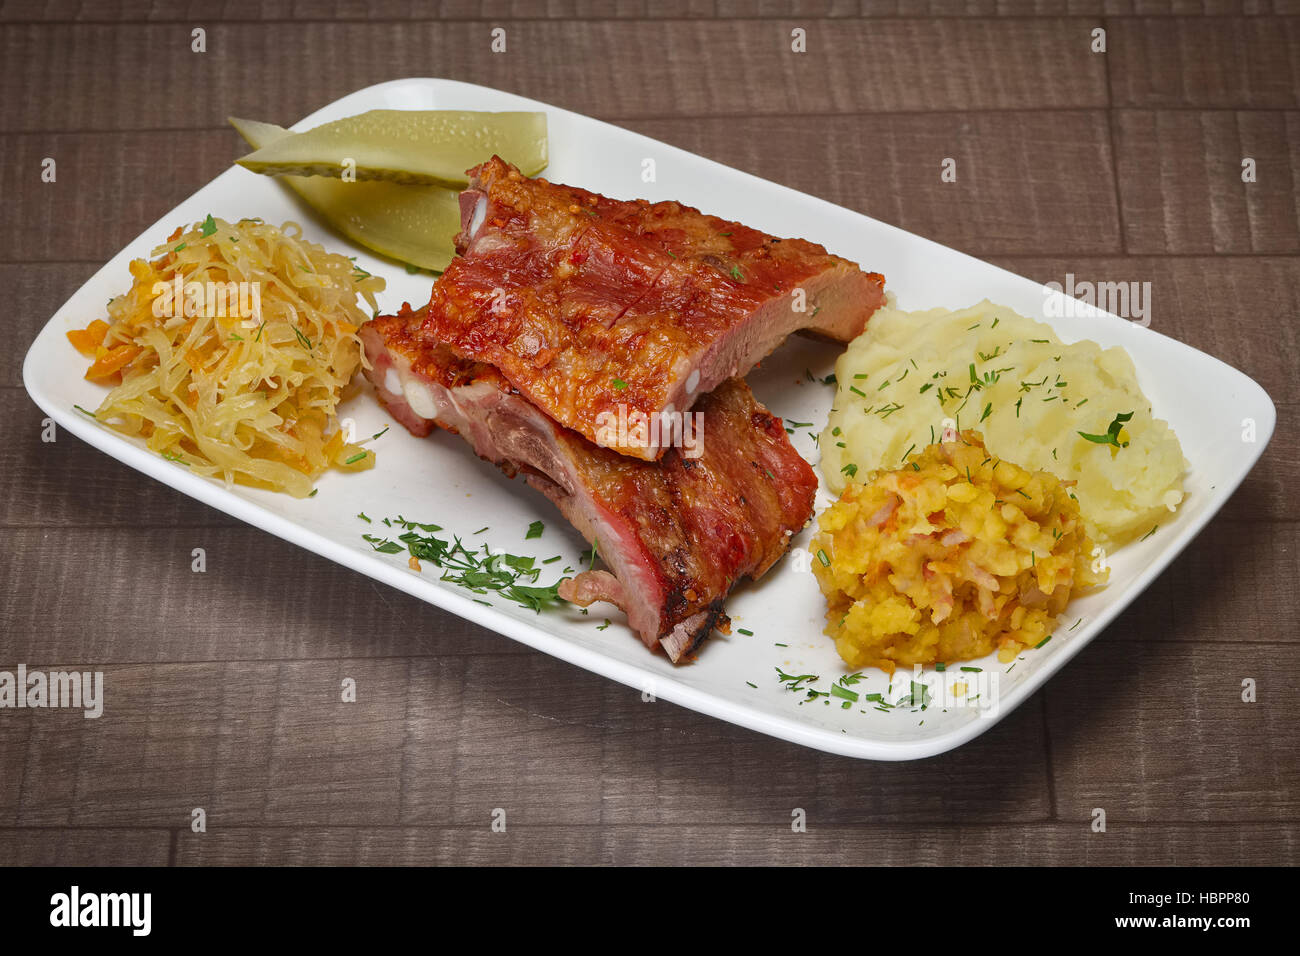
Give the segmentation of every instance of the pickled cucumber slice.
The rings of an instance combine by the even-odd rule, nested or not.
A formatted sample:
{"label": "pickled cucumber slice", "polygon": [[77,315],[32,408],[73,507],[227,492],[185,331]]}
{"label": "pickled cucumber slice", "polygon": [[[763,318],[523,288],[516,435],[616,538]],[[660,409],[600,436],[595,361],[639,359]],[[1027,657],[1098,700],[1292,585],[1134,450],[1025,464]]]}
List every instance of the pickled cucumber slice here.
{"label": "pickled cucumber slice", "polygon": [[[441,272],[454,256],[454,238],[460,228],[460,213],[457,192],[436,186],[402,185],[384,181],[350,182],[330,178],[285,175],[281,177],[336,230],[360,245],[412,265]],[[258,149],[295,135],[276,125],[231,117],[229,121],[250,145]]]}
{"label": "pickled cucumber slice", "polygon": [[354,164],[357,181],[379,180],[407,184],[438,185],[461,190],[468,182],[466,170],[498,155],[531,176],[538,173],[547,165],[547,130],[545,113],[449,111],[374,110],[278,139],[236,161],[254,172],[275,175],[307,175],[341,177],[348,159]]}

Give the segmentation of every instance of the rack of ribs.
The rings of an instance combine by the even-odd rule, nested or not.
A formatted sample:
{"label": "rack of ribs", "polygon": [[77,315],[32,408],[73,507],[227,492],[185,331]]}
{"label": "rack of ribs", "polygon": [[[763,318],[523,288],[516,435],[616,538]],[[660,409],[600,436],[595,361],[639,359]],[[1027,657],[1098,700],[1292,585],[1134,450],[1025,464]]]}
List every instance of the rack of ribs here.
{"label": "rack of ribs", "polygon": [[390,414],[416,436],[427,435],[435,425],[462,436],[477,454],[544,493],[595,548],[609,570],[589,570],[563,582],[560,596],[583,607],[599,599],[617,604],[648,648],[662,647],[674,663],[684,660],[715,627],[725,626],[724,599],[742,577],[757,578],[771,567],[812,514],[817,477],[790,444],[782,422],[759,403],[741,379],[728,378],[695,402],[704,427],[698,458],[673,447],[655,462],[621,455],[554,421],[490,364],[460,357],[437,337],[438,324],[427,309],[377,317],[360,330],[370,367],[365,371]]}
{"label": "rack of ribs", "polygon": [[622,454],[653,461],[665,454],[669,443],[645,439],[637,432],[612,427],[615,418],[641,424],[685,411],[727,379],[742,375],[798,329],[848,342],[884,301],[883,278],[802,239],[781,239],[674,202],[623,201],[524,175],[496,156],[470,171],[470,186],[461,194],[462,230],[457,239],[458,255],[432,290],[429,317],[431,334],[459,356],[495,367],[514,389],[558,423]]}

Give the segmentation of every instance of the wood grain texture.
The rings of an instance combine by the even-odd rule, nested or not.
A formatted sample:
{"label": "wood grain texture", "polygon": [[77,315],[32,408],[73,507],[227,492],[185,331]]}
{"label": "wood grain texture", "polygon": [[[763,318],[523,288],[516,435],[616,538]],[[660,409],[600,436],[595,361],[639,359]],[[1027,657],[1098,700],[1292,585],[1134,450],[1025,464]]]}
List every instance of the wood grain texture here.
{"label": "wood grain texture", "polygon": [[[23,782],[2,823],[17,826],[188,826],[193,807],[204,807],[210,826],[309,826],[476,825],[501,806],[519,825],[579,826],[788,823],[796,806],[825,823],[1045,821],[1050,815],[1041,705],[1027,704],[969,746],[932,761],[878,765],[811,751],[695,714],[663,701],[644,703],[639,692],[581,672],[540,654],[507,659],[498,655],[322,661],[104,666],[104,716],[88,721],[77,711],[25,711],[4,715],[23,742],[3,752],[5,778],[20,774]],[[357,703],[340,702],[342,679],[356,681]]]}
{"label": "wood grain texture", "polygon": [[[1065,287],[1069,274],[1077,281],[1150,283],[1150,328],[1222,360],[1257,381],[1278,402],[1288,406],[1300,392],[1300,327],[1284,317],[1300,315],[1300,258],[1279,256],[1223,257],[1206,256],[1168,257],[1157,255],[1101,258],[1077,257],[1057,259],[991,256],[990,262],[1040,282],[1056,282]],[[1279,431],[1288,432],[1298,423],[1291,422]]]}
{"label": "wood grain texture", "polygon": [[[1300,796],[1294,784],[1300,777],[1300,761],[1294,745],[1294,690],[1300,669],[1295,653],[1275,644],[1235,645],[1229,654],[1223,648],[1159,646],[1112,639],[1080,656],[1053,682],[1044,696],[1053,747],[1054,793],[1058,817],[1085,819],[1094,807],[1106,808],[1108,821],[1181,822],[1295,820],[1300,812]],[[1242,702],[1244,678],[1257,682],[1257,702]]]}
{"label": "wood grain texture", "polygon": [[[812,194],[975,255],[1038,254],[1049,248],[1078,256],[1120,252],[1109,136],[1103,111],[1058,111],[1044,112],[880,114],[834,118],[793,118],[774,125],[760,117],[690,121],[675,119],[629,121],[625,125],[654,138]],[[956,182],[943,182],[941,176],[945,159],[955,160]],[[658,166],[661,182],[671,163]]]}
{"label": "wood grain texture", "polygon": [[[399,22],[216,24],[209,31],[206,53],[193,53],[186,25],[13,25],[0,28],[0,82],[8,94],[3,131],[217,128],[229,114],[287,123],[359,88],[396,78],[436,74],[526,94],[534,99],[603,118],[674,116],[829,114],[863,111],[1102,107],[1106,100],[1105,63],[1088,50],[1088,24],[1072,19],[826,21],[809,27],[807,54],[791,53],[788,28],[768,21],[523,21],[507,30],[507,53],[491,53],[491,24],[450,21],[411,25]],[[729,68],[680,69],[688,61],[699,65],[727,63]],[[971,81],[997,63],[995,80]],[[95,69],[68,69],[77,62],[94,62]],[[49,51],[46,57],[29,57],[32,48]]]}
{"label": "wood grain texture", "polygon": [[1292,109],[1300,105],[1300,20],[1293,17],[1244,17],[1219,19],[1180,18],[1160,21],[1115,20],[1108,31],[1108,53],[1113,105],[1121,107],[1188,107]]}
{"label": "wood grain texture", "polygon": [[814,820],[807,833],[791,834],[788,822],[778,819],[765,826],[510,827],[503,833],[492,833],[485,823],[473,828],[330,828],[238,829],[179,835],[177,861],[181,865],[350,865],[533,865],[538,859],[560,864],[711,866],[917,866],[1060,865],[1064,859],[1082,866],[1131,866],[1290,865],[1300,844],[1300,828],[1295,823],[1125,826],[1116,823],[1105,833],[1092,833],[1086,822],[943,827],[900,825],[851,827],[819,826]]}
{"label": "wood grain texture", "polygon": [[105,456],[56,426],[51,443],[43,440],[46,432],[45,415],[21,389],[11,386],[0,390],[0,469],[7,493],[0,497],[0,527],[106,526],[127,527],[138,525],[159,527],[210,526],[232,526],[234,520],[161,484],[144,478],[137,472]]}
{"label": "wood grain texture", "polygon": [[[1296,0],[824,0],[669,0],[609,5],[590,0],[384,0],[183,2],[58,0],[43,6],[0,1],[0,192],[10,227],[0,234],[0,270],[15,348],[0,357],[0,666],[102,668],[106,716],[88,721],[77,711],[0,711],[0,864],[470,863],[773,864],[1295,865],[1299,841],[1294,696],[1300,569],[1299,287],[1300,5]],[[22,353],[46,319],[102,262],[244,152],[224,118],[234,112],[286,123],[368,83],[431,72],[519,92],[602,118],[915,231],[1038,280],[1151,281],[1152,327],[1246,370],[1278,401],[1279,429],[1263,459],[1222,512],[1135,604],[1027,703],[973,743],[925,762],[875,765],[817,753],[712,720],[572,668],[271,537],[140,476],[65,433],[43,443],[41,414],[20,388]],[[490,54],[487,30],[507,27],[509,53]],[[792,27],[808,29],[809,53],[788,52]],[[1106,27],[1109,53],[1089,53],[1090,30]],[[208,53],[190,53],[189,30],[207,28]],[[1258,183],[1241,184],[1241,157],[1257,159]],[[957,159],[958,183],[940,183],[938,162]],[[57,158],[58,182],[40,183],[40,161]],[[1258,702],[1240,702],[1242,678],[1258,680]],[[192,808],[206,809],[208,833],[189,831]],[[793,808],[808,812],[809,833],[790,832]],[[1089,829],[1094,807],[1107,810],[1107,833]],[[206,549],[207,572],[190,571],[192,548]],[[506,810],[507,833],[490,832],[492,809]],[[357,703],[339,700],[344,678],[357,681]]]}
{"label": "wood grain texture", "polygon": [[[1121,248],[1108,131],[1103,111],[1057,112],[961,113],[849,116],[830,122],[824,117],[794,117],[774,125],[760,118],[628,120],[621,126],[856,210],[974,254],[1116,254]],[[16,215],[43,228],[0,235],[0,261],[65,260],[104,261],[247,150],[232,129],[180,133],[30,134],[10,136],[12,163],[0,168],[0,189],[15,195]],[[57,161],[57,182],[40,184],[41,161],[49,155]],[[666,157],[656,165],[661,187],[670,188],[676,171]],[[957,182],[940,181],[945,158],[955,159]],[[155,231],[160,244],[176,224],[166,223]],[[161,184],[142,191],[138,185],[156,178]],[[121,198],[106,210],[105,195]]]}
{"label": "wood grain texture", "polygon": [[[1113,118],[1126,251],[1130,253],[1229,254],[1294,254],[1300,250],[1300,112],[1119,111]],[[1243,161],[1254,159],[1256,182],[1243,182]]]}
{"label": "wood grain texture", "polygon": [[13,0],[0,3],[0,21],[73,22],[219,22],[299,20],[337,21],[368,20],[669,19],[697,18],[838,19],[861,17],[943,18],[1048,16],[1141,17],[1298,14],[1300,6],[1295,0],[187,0],[183,3],[160,0],[58,0],[39,5]]}
{"label": "wood grain texture", "polygon": [[31,867],[136,866],[167,866],[171,861],[171,850],[175,838],[173,833],[160,829],[98,828],[56,828],[45,829],[0,828],[0,862],[8,866]]}
{"label": "wood grain texture", "polygon": [[1185,552],[1097,639],[1102,642],[1150,644],[1195,642],[1199,645],[1294,644],[1300,642],[1291,607],[1290,582],[1300,570],[1300,523],[1248,523],[1222,513],[1190,544]]}
{"label": "wood grain texture", "polygon": [[[6,230],[0,240],[0,261],[24,264],[76,260],[86,262],[85,278],[160,217],[231,165],[232,161],[246,152],[236,132],[231,128],[182,133],[3,134],[6,162],[0,166],[0,196],[13,197],[15,221],[25,223],[28,228]],[[42,182],[43,162],[47,158],[55,160],[55,182]],[[174,226],[161,229],[155,240],[161,244]],[[129,275],[124,277],[123,290],[129,287]]]}
{"label": "wood grain texture", "polygon": [[[48,529],[6,530],[8,552],[0,562],[0,613],[12,626],[5,648],[19,660],[52,662],[219,661],[458,655],[462,653],[524,654],[526,650],[516,643],[244,524],[229,527],[84,527],[59,531]],[[158,614],[149,620],[139,618],[140,596],[132,581],[150,580],[148,601]],[[193,572],[192,549],[202,547],[207,571]],[[85,629],[85,606],[96,608],[97,628]],[[68,593],[80,595],[77,603],[60,600]]]}

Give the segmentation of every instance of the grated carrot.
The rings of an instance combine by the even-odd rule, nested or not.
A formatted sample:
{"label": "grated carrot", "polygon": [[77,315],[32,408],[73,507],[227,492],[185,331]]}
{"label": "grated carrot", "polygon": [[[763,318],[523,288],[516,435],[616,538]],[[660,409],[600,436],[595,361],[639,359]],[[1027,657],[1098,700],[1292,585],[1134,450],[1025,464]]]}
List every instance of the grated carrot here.
{"label": "grated carrot", "polygon": [[131,344],[123,344],[110,349],[93,363],[86,373],[85,378],[89,380],[105,379],[119,372],[141,353],[142,349],[138,346]]}

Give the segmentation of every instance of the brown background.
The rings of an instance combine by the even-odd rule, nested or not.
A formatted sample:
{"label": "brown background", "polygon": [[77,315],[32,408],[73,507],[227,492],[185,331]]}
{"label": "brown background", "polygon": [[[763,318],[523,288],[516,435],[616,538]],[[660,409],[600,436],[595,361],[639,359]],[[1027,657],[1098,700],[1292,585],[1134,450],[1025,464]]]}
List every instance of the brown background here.
{"label": "brown background", "polygon": [[[1,275],[11,346],[0,354],[0,667],[103,669],[109,714],[97,721],[58,711],[0,711],[0,861],[11,863],[457,862],[994,863],[1295,863],[1300,833],[1297,781],[1297,337],[1300,292],[1300,3],[1131,0],[742,3],[678,0],[623,4],[616,12],[590,2],[270,2],[0,3]],[[950,754],[911,764],[872,764],[816,753],[685,711],[553,660],[326,562],[157,485],[65,434],[47,445],[19,372],[27,344],[64,299],[130,239],[242,154],[228,113],[288,123],[360,86],[410,75],[444,76],[511,90],[621,125],[885,220],[1042,281],[1076,276],[1153,282],[1153,327],[1246,371],[1278,402],[1279,428],[1266,455],[1221,514],[1134,607],[1030,701],[986,735]],[[360,703],[337,703],[342,677],[359,681]],[[489,53],[491,27],[508,29],[508,54]],[[1258,679],[1260,702],[1240,703],[1242,677]],[[957,158],[959,183],[940,184],[939,162]],[[791,27],[807,29],[808,53],[789,53]],[[190,548],[207,549],[208,573],[190,573]],[[1093,27],[1107,29],[1108,54],[1088,51]],[[191,27],[206,27],[208,53],[190,52]],[[1258,183],[1242,185],[1241,157],[1257,159]],[[57,184],[39,182],[44,156],[58,159]],[[208,833],[189,832],[192,807],[206,808]],[[809,833],[791,834],[793,807],[808,811]],[[1089,832],[1092,808],[1107,810],[1108,833]],[[494,807],[507,809],[508,833],[489,832]]]}

